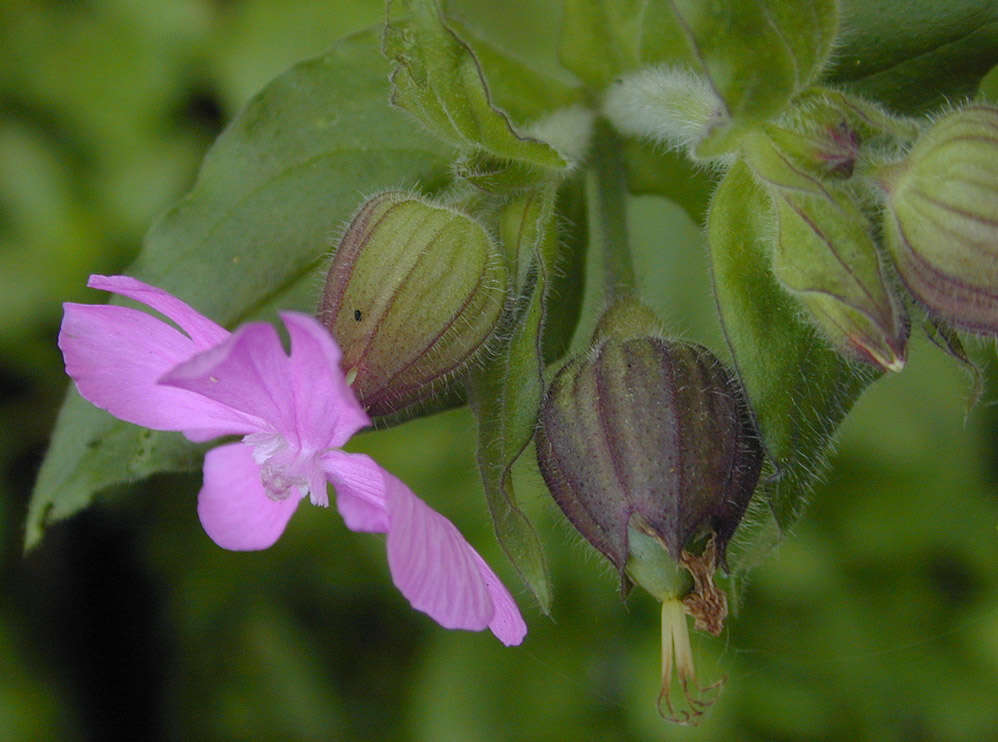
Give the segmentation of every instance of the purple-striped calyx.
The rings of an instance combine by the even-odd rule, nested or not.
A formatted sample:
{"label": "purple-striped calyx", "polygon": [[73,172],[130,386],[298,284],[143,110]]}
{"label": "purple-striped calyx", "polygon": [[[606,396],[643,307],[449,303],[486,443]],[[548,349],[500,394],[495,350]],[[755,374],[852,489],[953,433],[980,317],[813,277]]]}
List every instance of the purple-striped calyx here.
{"label": "purple-striped calyx", "polygon": [[342,367],[359,401],[373,418],[405,412],[448,390],[449,384],[485,346],[502,313],[506,298],[508,272],[500,252],[485,228],[468,215],[405,192],[385,192],[370,199],[359,209],[345,232],[333,258],[318,311],[319,318],[330,331],[343,351]]}
{"label": "purple-striped calyx", "polygon": [[888,248],[898,272],[908,289],[935,317],[961,329],[992,336],[998,335],[998,107],[976,104],[942,116],[921,135],[903,161],[884,167],[877,178],[886,193],[884,231]]}
{"label": "purple-striped calyx", "polygon": [[[697,618],[697,627],[719,634],[726,614],[726,600],[711,579],[717,564],[724,565],[725,549],[743,515],[759,477],[763,454],[737,380],[710,351],[699,345],[663,338],[649,310],[627,298],[613,306],[602,319],[590,351],[571,361],[554,377],[541,408],[537,440],[538,464],[551,494],[576,529],[616,567],[624,590],[636,582],[663,603],[663,695],[669,715],[688,721],[702,710],[689,684],[694,680],[684,613]],[[668,696],[673,658],[689,708],[685,713],[674,713]]]}

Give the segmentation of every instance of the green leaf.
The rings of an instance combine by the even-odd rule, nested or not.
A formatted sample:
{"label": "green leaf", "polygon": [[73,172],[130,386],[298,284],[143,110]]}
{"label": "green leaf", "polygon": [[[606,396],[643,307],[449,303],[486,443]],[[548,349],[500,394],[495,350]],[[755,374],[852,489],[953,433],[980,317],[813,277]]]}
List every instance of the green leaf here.
{"label": "green leaf", "polygon": [[552,597],[547,567],[542,545],[535,530],[516,502],[511,474],[513,465],[532,438],[544,389],[542,336],[549,280],[558,248],[558,240],[555,228],[555,185],[550,185],[509,204],[503,219],[503,235],[508,251],[517,254],[517,266],[528,265],[526,270],[516,269],[514,275],[522,276],[523,284],[518,310],[511,315],[511,328],[497,334],[508,339],[496,351],[492,361],[473,374],[469,382],[469,396],[479,427],[478,461],[487,500],[499,542],[520,575],[534,594],[544,612],[549,613]]}
{"label": "green leaf", "polygon": [[80,397],[75,389],[71,389],[57,419],[48,454],[43,462],[29,506],[26,529],[25,546],[30,549],[39,542],[47,525],[67,517],[90,505],[96,493],[111,486],[138,481],[155,473],[167,471],[189,471],[198,468],[206,446],[189,443],[180,433],[160,433],[116,420]]}
{"label": "green leaf", "polygon": [[[341,41],[326,55],[300,64],[271,83],[240,113],[207,154],[195,189],[153,226],[131,273],[184,299],[202,313],[230,327],[260,314],[271,317],[274,307],[314,311],[332,237],[357,206],[361,196],[382,189],[442,185],[453,152],[410,125],[411,121],[388,106],[387,64],[377,51],[377,35],[367,32]],[[71,394],[61,413],[31,500],[27,529],[27,546],[37,543],[46,525],[88,506],[99,490],[158,472],[192,468],[200,450],[176,434],[151,432],[113,419]]]}
{"label": "green leaf", "polygon": [[[392,62],[392,103],[410,112],[433,133],[461,149],[481,148],[499,158],[521,161],[542,169],[559,170],[567,165],[552,147],[540,141],[520,136],[514,129],[507,115],[493,105],[480,65],[470,47],[445,25],[437,0],[397,0],[388,4],[388,19],[383,38],[384,53]],[[402,22],[394,11],[397,4],[405,6],[413,17],[407,22]]]}
{"label": "green leaf", "polygon": [[483,71],[483,75],[489,82],[489,90],[493,103],[507,113],[515,123],[520,124],[531,122],[556,109],[580,103],[582,99],[582,89],[552,75],[546,74],[507,52],[472,27],[452,22],[452,27],[472,50]]}
{"label": "green leaf", "polygon": [[942,106],[955,99],[974,95],[980,81],[998,61],[998,4],[989,0],[841,0],[843,32],[827,78],[835,82],[847,84],[851,90],[884,103],[899,112],[916,113]]}
{"label": "green leaf", "polygon": [[[446,17],[460,22],[461,36],[478,51],[475,39],[487,40],[489,45],[522,62],[532,71],[547,78],[554,78],[569,86],[576,87],[578,80],[560,64],[557,46],[554,42],[555,35],[562,24],[563,0],[504,0],[500,3],[493,0],[442,0]],[[478,56],[487,72],[492,72],[484,57]],[[496,79],[494,92],[498,94],[503,82]],[[470,29],[474,29],[471,38],[463,35]]]}
{"label": "green leaf", "polygon": [[702,144],[699,153],[707,157],[730,149],[731,136],[744,126],[770,118],[782,110],[791,97],[813,81],[828,57],[838,26],[838,4],[835,0],[801,3],[794,0],[757,0],[750,2],[733,1],[705,3],[701,0],[649,0],[643,31],[642,60],[645,64],[663,62],[686,65],[706,79],[723,104],[723,116],[729,124],[717,126]]}
{"label": "green leaf", "polygon": [[767,223],[768,199],[745,165],[739,162],[729,172],[714,195],[708,220],[708,236],[716,299],[723,328],[768,454],[776,470],[772,481],[760,488],[782,529],[788,528],[801,513],[810,484],[822,469],[834,432],[863,388],[874,378],[873,372],[853,367],[831,350],[809,325],[802,323],[796,304],[777,283],[769,268],[767,240],[773,229]]}
{"label": "green leaf", "polygon": [[564,66],[573,72],[590,87],[596,90],[602,89],[621,73],[640,65],[640,45],[642,17],[646,0],[565,0],[563,22],[559,46],[559,56]]}

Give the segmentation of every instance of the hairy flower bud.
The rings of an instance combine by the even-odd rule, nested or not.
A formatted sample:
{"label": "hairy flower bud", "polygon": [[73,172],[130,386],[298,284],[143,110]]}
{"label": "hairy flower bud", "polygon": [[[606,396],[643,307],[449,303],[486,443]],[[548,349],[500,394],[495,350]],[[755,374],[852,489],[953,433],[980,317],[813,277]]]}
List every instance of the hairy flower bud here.
{"label": "hairy flower bud", "polygon": [[776,221],[776,235],[771,255],[773,275],[808,311],[817,327],[842,355],[889,370],[899,371],[905,364],[908,326],[905,314],[888,287],[868,219],[849,192],[819,178],[768,134],[761,131],[745,137],[742,155],[757,179],[769,192]]}
{"label": "hairy flower bud", "polygon": [[998,107],[973,105],[941,117],[919,138],[905,160],[882,170],[880,180],[887,193],[884,230],[888,247],[899,274],[913,295],[938,317],[954,326],[986,335],[998,335]]}
{"label": "hairy flower bud", "polygon": [[678,564],[684,548],[700,535],[714,534],[720,559],[746,508],[758,478],[762,457],[737,381],[711,353],[702,346],[650,336],[621,338],[610,336],[597,343],[589,354],[571,361],[556,375],[542,405],[537,441],[540,470],[554,498],[578,531],[614,564],[626,585],[629,556],[629,526],[654,537]]}
{"label": "hairy flower bud", "polygon": [[343,350],[342,366],[361,404],[374,417],[398,413],[444,391],[444,385],[481,350],[496,325],[504,307],[508,277],[502,257],[486,230],[475,220],[453,209],[437,206],[408,193],[386,192],[367,201],[354,217],[337,248],[317,314]]}
{"label": "hairy flower bud", "polygon": [[661,715],[681,723],[694,723],[715,698],[723,681],[702,687],[697,682],[686,617],[694,616],[697,629],[719,635],[728,611],[725,594],[712,582],[717,565],[724,564],[724,551],[746,509],[759,476],[763,455],[737,380],[704,346],[662,339],[653,313],[635,300],[622,299],[600,320],[590,352],[568,363],[554,378],[541,407],[536,445],[539,467],[551,494],[577,530],[617,567],[623,591],[636,582],[661,602],[661,687],[658,704]]}
{"label": "hairy flower bud", "polygon": [[891,114],[876,104],[845,92],[814,86],[795,97],[794,102],[776,121],[761,124],[755,136],[765,134],[792,166],[821,179],[848,179],[870,153],[892,148],[901,142],[908,142],[918,134],[921,126],[913,119]]}
{"label": "hairy flower bud", "polygon": [[846,356],[892,371],[900,371],[905,364],[908,326],[903,310],[888,288],[875,245],[869,233],[866,218],[844,193],[830,193],[822,196],[782,193],[774,198],[778,230],[772,265],[774,275],[809,311],[817,326],[835,347]]}

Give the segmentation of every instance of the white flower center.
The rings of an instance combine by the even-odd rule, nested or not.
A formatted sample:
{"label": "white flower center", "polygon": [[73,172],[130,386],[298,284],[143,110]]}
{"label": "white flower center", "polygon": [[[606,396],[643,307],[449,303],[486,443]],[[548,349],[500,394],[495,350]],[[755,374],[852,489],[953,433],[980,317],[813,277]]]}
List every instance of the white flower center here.
{"label": "white flower center", "polygon": [[301,498],[308,496],[315,505],[328,505],[325,477],[318,462],[317,452],[302,449],[292,444],[283,436],[275,432],[260,432],[245,436],[242,441],[252,447],[254,461],[259,465],[261,480],[267,495],[274,500],[283,500],[293,496]]}

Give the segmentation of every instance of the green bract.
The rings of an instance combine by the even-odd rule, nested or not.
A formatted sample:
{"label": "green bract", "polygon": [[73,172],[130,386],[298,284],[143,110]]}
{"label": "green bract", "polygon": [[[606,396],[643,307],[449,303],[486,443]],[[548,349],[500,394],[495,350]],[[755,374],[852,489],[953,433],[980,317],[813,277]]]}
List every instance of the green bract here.
{"label": "green bract", "polygon": [[368,200],[354,217],[337,247],[317,313],[344,352],[341,364],[361,404],[375,417],[397,413],[445,391],[446,385],[482,349],[498,321],[506,299],[507,269],[490,236],[478,222],[452,209],[434,205],[407,193],[388,192]]}
{"label": "green bract", "polygon": [[494,352],[486,363],[471,374],[468,385],[470,401],[478,422],[478,462],[490,512],[499,542],[545,612],[550,610],[552,595],[546,562],[540,540],[532,525],[517,505],[512,478],[512,467],[529,443],[533,435],[543,391],[543,332],[554,263],[558,242],[555,227],[556,187],[550,185],[525,195],[508,204],[500,217],[500,232],[508,260],[515,266],[515,290],[518,298],[513,312],[508,314]]}
{"label": "green bract", "polygon": [[707,225],[716,299],[724,331],[768,455],[776,468],[776,474],[762,490],[779,528],[789,528],[800,514],[811,482],[821,469],[833,433],[861,391],[875,375],[848,362],[826,344],[809,323],[803,321],[796,300],[779,284],[770,268],[772,233],[769,197],[743,162],[732,166],[713,198]]}
{"label": "green bract", "polygon": [[882,170],[881,181],[887,194],[883,225],[887,243],[898,272],[911,292],[937,317],[960,328],[988,335],[998,335],[998,108],[978,104],[951,113],[941,118],[921,136],[903,162]]}
{"label": "green bract", "polygon": [[[463,150],[470,151],[479,149],[500,160],[508,160],[537,169],[541,172],[562,169],[567,165],[558,152],[543,142],[525,137],[516,132],[507,115],[493,105],[480,65],[470,48],[446,25],[436,0],[397,0],[388,4],[388,20],[383,39],[384,53],[392,63],[392,103],[410,112],[431,132]],[[397,6],[411,12],[411,18],[404,21],[398,18]]]}

